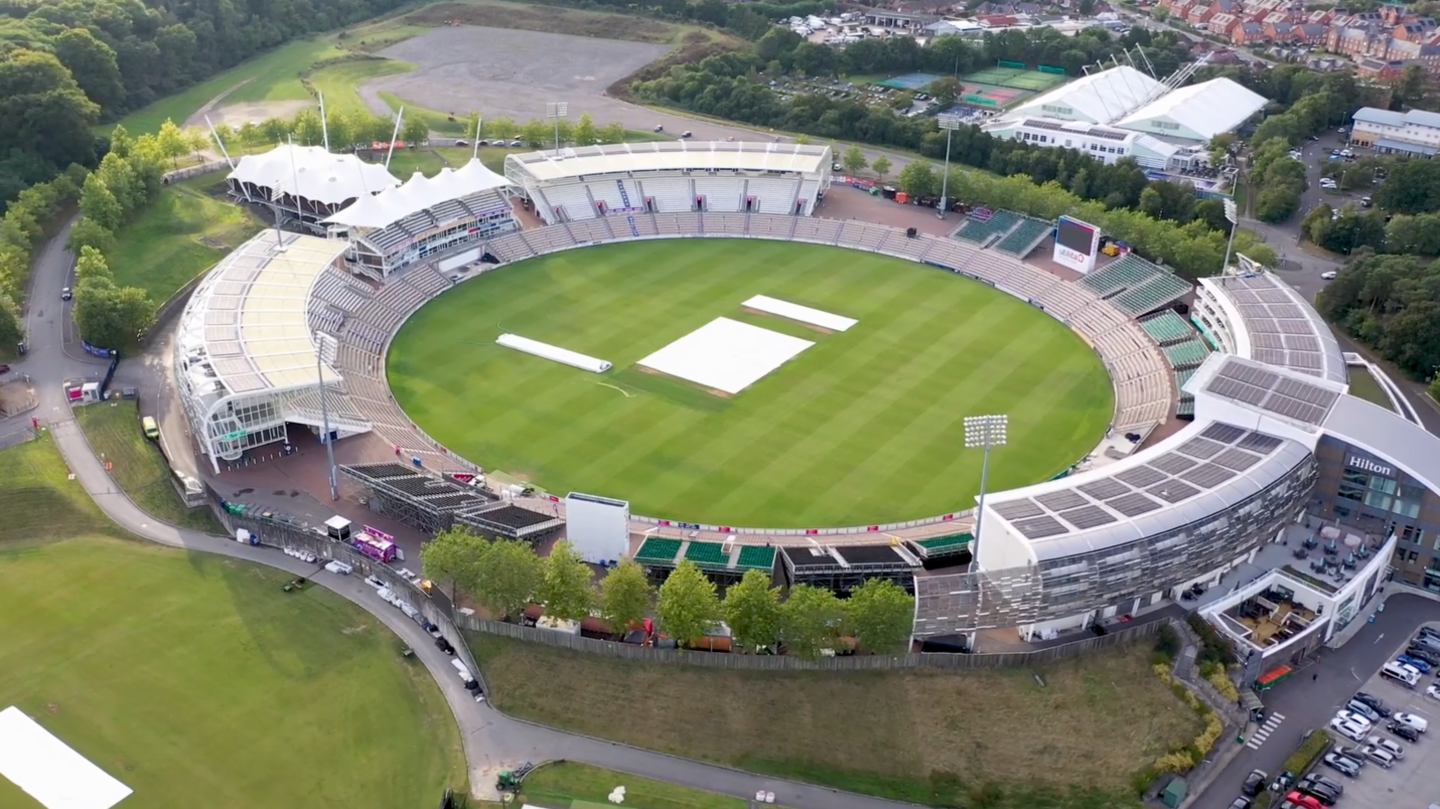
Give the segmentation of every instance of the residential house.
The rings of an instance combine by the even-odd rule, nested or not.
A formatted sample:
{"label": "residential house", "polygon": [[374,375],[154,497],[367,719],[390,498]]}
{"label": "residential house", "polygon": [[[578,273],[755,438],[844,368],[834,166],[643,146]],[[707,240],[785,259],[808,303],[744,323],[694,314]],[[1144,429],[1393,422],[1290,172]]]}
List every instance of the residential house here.
{"label": "residential house", "polygon": [[1295,26],[1288,22],[1267,22],[1262,27],[1262,37],[1266,40],[1277,43],[1290,42],[1294,40],[1295,36],[1294,32]]}
{"label": "residential house", "polygon": [[1193,26],[1200,27],[1207,23],[1210,18],[1216,13],[1211,6],[1197,3],[1188,10],[1185,20]]}
{"label": "residential house", "polygon": [[1229,38],[1234,30],[1241,22],[1239,18],[1235,14],[1229,13],[1220,13],[1211,17],[1207,24],[1207,27],[1210,33]]}
{"label": "residential house", "polygon": [[1388,61],[1372,57],[1365,57],[1356,61],[1356,72],[1359,77],[1370,78],[1383,82],[1392,82],[1399,79],[1405,63],[1397,61]]}
{"label": "residential house", "polygon": [[1296,40],[1307,45],[1316,45],[1324,42],[1329,30],[1327,25],[1306,22],[1295,26]]}
{"label": "residential house", "polygon": [[1259,22],[1243,22],[1232,30],[1231,36],[1233,43],[1240,46],[1251,45],[1263,41],[1263,28]]}

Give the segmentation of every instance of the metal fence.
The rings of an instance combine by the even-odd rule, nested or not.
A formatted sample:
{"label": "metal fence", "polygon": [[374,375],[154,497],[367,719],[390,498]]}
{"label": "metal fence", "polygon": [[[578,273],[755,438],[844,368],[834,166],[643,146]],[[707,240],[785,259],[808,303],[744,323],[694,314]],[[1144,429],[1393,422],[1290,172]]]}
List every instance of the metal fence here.
{"label": "metal fence", "polygon": [[981,669],[1045,664],[1128,643],[1155,634],[1166,622],[1154,621],[1047,648],[1022,652],[965,654],[921,653],[824,657],[814,660],[785,656],[717,653],[655,648],[588,638],[563,632],[480,619],[466,615],[457,615],[454,621],[459,628],[585,653],[628,660],[719,668],[779,671],[850,671],[912,669]]}

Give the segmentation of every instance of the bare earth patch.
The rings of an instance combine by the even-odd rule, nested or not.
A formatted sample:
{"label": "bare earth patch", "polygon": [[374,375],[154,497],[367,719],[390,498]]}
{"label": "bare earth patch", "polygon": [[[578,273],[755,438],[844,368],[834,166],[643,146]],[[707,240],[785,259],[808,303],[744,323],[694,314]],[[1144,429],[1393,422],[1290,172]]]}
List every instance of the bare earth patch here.
{"label": "bare earth patch", "polygon": [[785,317],[771,312],[767,312],[749,307],[742,307],[742,311],[755,316],[766,318],[773,318],[787,322],[826,335],[830,335],[835,333],[835,331],[821,326]]}
{"label": "bare earth patch", "polygon": [[223,124],[238,128],[249,122],[257,123],[273,118],[291,118],[303,109],[314,106],[316,102],[304,100],[279,100],[275,101],[249,102],[222,104],[205,112],[197,113],[187,123],[203,127],[205,115],[216,126]]}

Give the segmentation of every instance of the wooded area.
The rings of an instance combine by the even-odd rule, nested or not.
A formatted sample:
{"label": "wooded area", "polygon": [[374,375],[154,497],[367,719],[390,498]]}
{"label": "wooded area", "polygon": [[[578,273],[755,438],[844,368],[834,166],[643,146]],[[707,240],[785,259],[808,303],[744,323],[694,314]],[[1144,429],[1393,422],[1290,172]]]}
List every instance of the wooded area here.
{"label": "wooded area", "polygon": [[1318,296],[1317,307],[1322,314],[1355,338],[1371,346],[1403,370],[1420,379],[1428,379],[1440,369],[1440,265],[1411,256],[1378,255],[1364,247]]}

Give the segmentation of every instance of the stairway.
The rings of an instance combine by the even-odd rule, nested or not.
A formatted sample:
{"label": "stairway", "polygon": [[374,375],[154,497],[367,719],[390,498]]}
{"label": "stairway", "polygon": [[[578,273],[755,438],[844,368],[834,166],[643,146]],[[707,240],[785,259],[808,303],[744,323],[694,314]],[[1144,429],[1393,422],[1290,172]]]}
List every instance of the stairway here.
{"label": "stairway", "polygon": [[624,208],[628,210],[632,207],[629,199],[627,190],[623,181],[617,179],[616,182],[619,189],[620,195]]}
{"label": "stairway", "polygon": [[629,215],[627,219],[632,235],[637,238],[640,236],[634,215]]}

